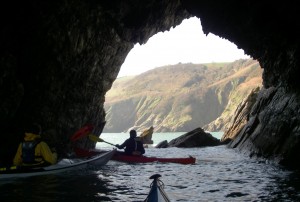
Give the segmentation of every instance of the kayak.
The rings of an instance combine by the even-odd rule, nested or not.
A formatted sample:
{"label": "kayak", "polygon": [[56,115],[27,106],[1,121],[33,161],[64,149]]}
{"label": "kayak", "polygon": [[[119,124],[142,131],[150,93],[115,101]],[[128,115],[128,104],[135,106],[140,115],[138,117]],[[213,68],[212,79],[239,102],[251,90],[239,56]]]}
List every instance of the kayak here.
{"label": "kayak", "polygon": [[[123,162],[132,163],[147,163],[154,162],[169,163],[188,164],[195,164],[196,160],[197,159],[191,156],[184,158],[167,158],[151,157],[143,156],[145,155],[140,156],[136,156],[126,155],[124,152],[116,151],[111,160],[119,161]],[[96,149],[94,150],[86,150],[78,148],[75,148],[74,150],[77,156],[83,157],[85,156],[89,156],[98,155],[96,154],[100,151]]]}
{"label": "kayak", "polygon": [[41,175],[54,174],[64,172],[64,171],[75,170],[88,167],[89,166],[100,166],[104,165],[112,158],[116,151],[115,148],[114,150],[102,152],[95,155],[91,157],[82,158],[62,159],[56,164],[48,166],[42,167],[37,167],[33,168],[27,167],[21,167],[1,168],[0,171],[0,179],[9,178],[14,178],[25,177]]}
{"label": "kayak", "polygon": [[194,157],[190,156],[186,158],[166,158],[152,157],[148,157],[143,155],[141,156],[137,156],[127,155],[123,152],[119,152],[119,151],[115,153],[111,160],[119,161],[123,162],[132,163],[146,163],[155,162],[170,163],[189,164],[193,164],[197,161],[196,160]]}
{"label": "kayak", "polygon": [[153,181],[150,186],[150,190],[148,195],[144,202],[170,202],[170,200],[164,190],[164,186],[163,182],[158,178],[162,176],[158,174],[154,174],[156,175],[152,175],[149,179],[153,179]]}

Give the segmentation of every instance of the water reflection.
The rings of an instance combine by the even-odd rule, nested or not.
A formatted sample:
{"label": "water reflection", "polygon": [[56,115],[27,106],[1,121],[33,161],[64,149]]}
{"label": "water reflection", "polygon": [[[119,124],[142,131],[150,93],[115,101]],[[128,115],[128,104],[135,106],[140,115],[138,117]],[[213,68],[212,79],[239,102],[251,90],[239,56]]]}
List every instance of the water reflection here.
{"label": "water reflection", "polygon": [[148,149],[146,154],[154,156],[174,157],[191,155],[196,157],[197,161],[195,165],[166,164],[160,163],[138,164],[128,164],[115,162],[111,161],[106,165],[99,168],[94,168],[56,175],[39,176],[2,182],[0,182],[0,190],[1,201],[50,201],[126,201],[143,201],[146,197],[149,191],[149,187],[152,181],[148,178],[152,175],[158,173],[162,175],[161,179],[164,183],[166,191],[171,201],[184,201],[188,202],[211,201],[300,201],[300,183],[299,172],[287,170],[278,166],[267,164],[251,159],[239,154],[233,150],[222,147],[218,147],[193,149],[180,149],[176,148],[160,149]]}
{"label": "water reflection", "polygon": [[1,187],[1,201],[42,201],[46,202],[51,201],[104,201],[109,201],[109,197],[107,197],[112,191],[106,187],[112,187],[107,180],[104,180],[100,177],[98,177],[95,171],[83,171],[79,172],[71,173],[66,173],[58,175],[52,175],[38,176],[30,177],[22,179],[17,179],[4,184]]}

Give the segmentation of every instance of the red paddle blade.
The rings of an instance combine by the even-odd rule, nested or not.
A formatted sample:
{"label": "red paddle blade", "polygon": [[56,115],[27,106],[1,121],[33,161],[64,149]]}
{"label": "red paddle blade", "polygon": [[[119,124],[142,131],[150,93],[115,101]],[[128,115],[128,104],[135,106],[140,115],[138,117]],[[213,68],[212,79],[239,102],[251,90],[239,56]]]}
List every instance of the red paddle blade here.
{"label": "red paddle blade", "polygon": [[75,141],[81,138],[86,136],[90,133],[92,132],[93,128],[94,128],[92,124],[88,124],[86,125],[78,130],[78,131],[74,133],[72,137],[71,138],[70,137],[71,141]]}

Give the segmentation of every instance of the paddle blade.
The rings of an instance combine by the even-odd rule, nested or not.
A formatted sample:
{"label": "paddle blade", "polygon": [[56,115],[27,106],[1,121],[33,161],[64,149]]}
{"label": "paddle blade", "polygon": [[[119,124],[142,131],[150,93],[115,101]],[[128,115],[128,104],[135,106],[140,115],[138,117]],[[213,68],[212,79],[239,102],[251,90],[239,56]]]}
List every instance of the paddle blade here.
{"label": "paddle blade", "polygon": [[91,134],[88,135],[88,136],[90,140],[94,141],[95,142],[103,142],[103,140],[95,135]]}
{"label": "paddle blade", "polygon": [[94,128],[92,124],[89,124],[85,125],[85,126],[81,128],[72,135],[71,140],[71,141],[75,141],[86,136],[90,133],[92,132],[93,128]]}

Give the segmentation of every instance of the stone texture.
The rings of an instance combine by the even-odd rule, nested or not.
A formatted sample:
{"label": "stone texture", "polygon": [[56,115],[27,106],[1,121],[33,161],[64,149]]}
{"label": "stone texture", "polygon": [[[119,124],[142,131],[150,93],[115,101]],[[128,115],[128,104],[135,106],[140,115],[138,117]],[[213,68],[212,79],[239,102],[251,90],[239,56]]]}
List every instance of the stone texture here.
{"label": "stone texture", "polygon": [[67,152],[70,136],[88,122],[96,126],[94,133],[99,135],[101,123],[105,120],[105,113],[103,107],[105,93],[109,90],[118,73],[120,68],[128,53],[135,43],[145,43],[151,36],[160,31],[169,30],[172,26],[176,26],[184,19],[190,16],[180,4],[180,1],[105,1],[49,1],[40,2],[36,1],[22,2],[9,2],[1,8],[1,15],[0,60],[1,68],[0,83],[1,97],[0,106],[2,135],[7,139],[0,144],[2,162],[12,159],[19,141],[23,138],[23,127],[37,121],[43,128],[43,137],[53,146],[57,147],[60,154]]}
{"label": "stone texture", "polygon": [[210,133],[206,133],[202,128],[198,128],[185,134],[179,137],[172,140],[168,143],[168,147],[181,147],[185,148],[198,147],[212,146],[216,146],[220,145],[220,140],[219,140],[211,135]]}
{"label": "stone texture", "polygon": [[234,148],[237,148],[244,153],[248,154],[251,156],[262,157],[274,160],[278,163],[294,167],[298,167],[298,161],[300,148],[299,147],[299,129],[300,119],[299,114],[300,110],[299,103],[299,93],[287,93],[284,88],[268,88],[260,91],[257,101],[250,112],[249,116],[249,120],[240,132],[238,132],[237,137],[228,145]]}
{"label": "stone texture", "polygon": [[221,142],[227,142],[236,138],[236,135],[244,128],[245,124],[247,124],[249,117],[250,111],[255,103],[256,101],[257,95],[260,89],[258,88],[257,88],[250,92],[250,93],[240,104],[237,108],[233,116],[232,117],[233,120],[230,121],[231,124],[229,128],[224,133],[224,134],[221,139]]}
{"label": "stone texture", "polygon": [[168,146],[168,142],[169,141],[166,140],[162,141],[155,146],[155,148],[167,148]]}

